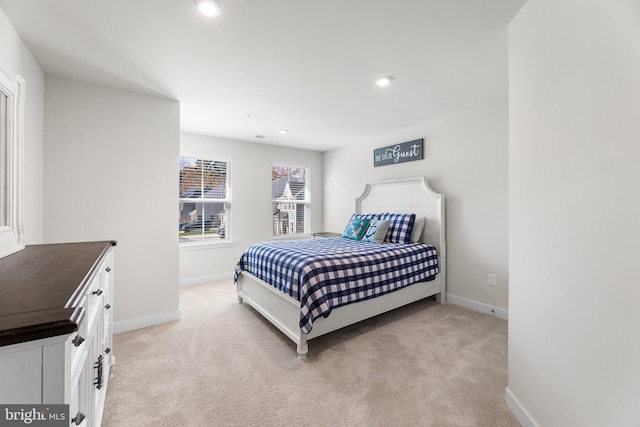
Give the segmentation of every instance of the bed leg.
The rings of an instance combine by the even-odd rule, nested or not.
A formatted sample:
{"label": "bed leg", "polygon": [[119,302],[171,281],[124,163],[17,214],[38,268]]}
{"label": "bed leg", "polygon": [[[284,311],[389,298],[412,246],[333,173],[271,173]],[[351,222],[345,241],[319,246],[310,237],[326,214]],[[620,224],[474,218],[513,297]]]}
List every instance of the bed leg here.
{"label": "bed leg", "polygon": [[297,345],[298,360],[303,360],[307,358],[308,348],[306,337],[301,332],[301,337],[299,342]]}
{"label": "bed leg", "polygon": [[243,298],[239,295],[237,295],[237,302],[240,304],[244,303],[243,302]]}

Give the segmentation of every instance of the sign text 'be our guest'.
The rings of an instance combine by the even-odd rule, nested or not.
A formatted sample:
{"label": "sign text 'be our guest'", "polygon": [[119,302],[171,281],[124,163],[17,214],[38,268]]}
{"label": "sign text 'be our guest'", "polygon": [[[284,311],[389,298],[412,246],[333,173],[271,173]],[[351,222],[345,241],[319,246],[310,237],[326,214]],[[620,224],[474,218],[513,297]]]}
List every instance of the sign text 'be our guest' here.
{"label": "sign text 'be our guest'", "polygon": [[422,160],[423,158],[423,139],[418,139],[412,141],[380,148],[374,150],[374,167],[392,164],[402,163],[411,161]]}

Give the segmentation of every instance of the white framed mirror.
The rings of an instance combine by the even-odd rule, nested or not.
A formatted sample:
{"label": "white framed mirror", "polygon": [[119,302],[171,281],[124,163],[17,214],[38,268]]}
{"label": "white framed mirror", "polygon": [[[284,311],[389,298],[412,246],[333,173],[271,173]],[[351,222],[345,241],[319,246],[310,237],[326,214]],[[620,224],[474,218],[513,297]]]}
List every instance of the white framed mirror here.
{"label": "white framed mirror", "polygon": [[23,146],[24,124],[24,99],[25,81],[18,75],[14,74],[4,62],[0,59],[0,259],[24,248],[23,201]]}

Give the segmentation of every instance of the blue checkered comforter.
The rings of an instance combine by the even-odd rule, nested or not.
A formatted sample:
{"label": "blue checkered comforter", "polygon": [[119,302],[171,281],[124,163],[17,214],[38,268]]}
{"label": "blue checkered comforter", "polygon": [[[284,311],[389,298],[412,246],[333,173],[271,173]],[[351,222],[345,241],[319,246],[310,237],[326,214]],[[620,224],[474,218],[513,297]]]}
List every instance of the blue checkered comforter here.
{"label": "blue checkered comforter", "polygon": [[292,241],[272,241],[255,244],[245,251],[236,267],[236,278],[243,271],[247,271],[290,296],[300,301],[300,328],[305,333],[309,333],[316,318],[328,316],[333,308],[385,294],[418,282],[433,280],[438,271],[436,248],[426,244],[381,244],[344,239],[339,237]]}

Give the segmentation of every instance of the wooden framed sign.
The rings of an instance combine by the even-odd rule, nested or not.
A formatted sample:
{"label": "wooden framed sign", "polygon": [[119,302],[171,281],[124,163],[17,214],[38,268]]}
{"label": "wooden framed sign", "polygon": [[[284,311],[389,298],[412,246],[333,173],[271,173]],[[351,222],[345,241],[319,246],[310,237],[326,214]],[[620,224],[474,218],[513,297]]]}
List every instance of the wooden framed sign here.
{"label": "wooden framed sign", "polygon": [[407,162],[419,160],[423,160],[423,139],[418,139],[398,144],[375,149],[374,150],[374,167]]}

